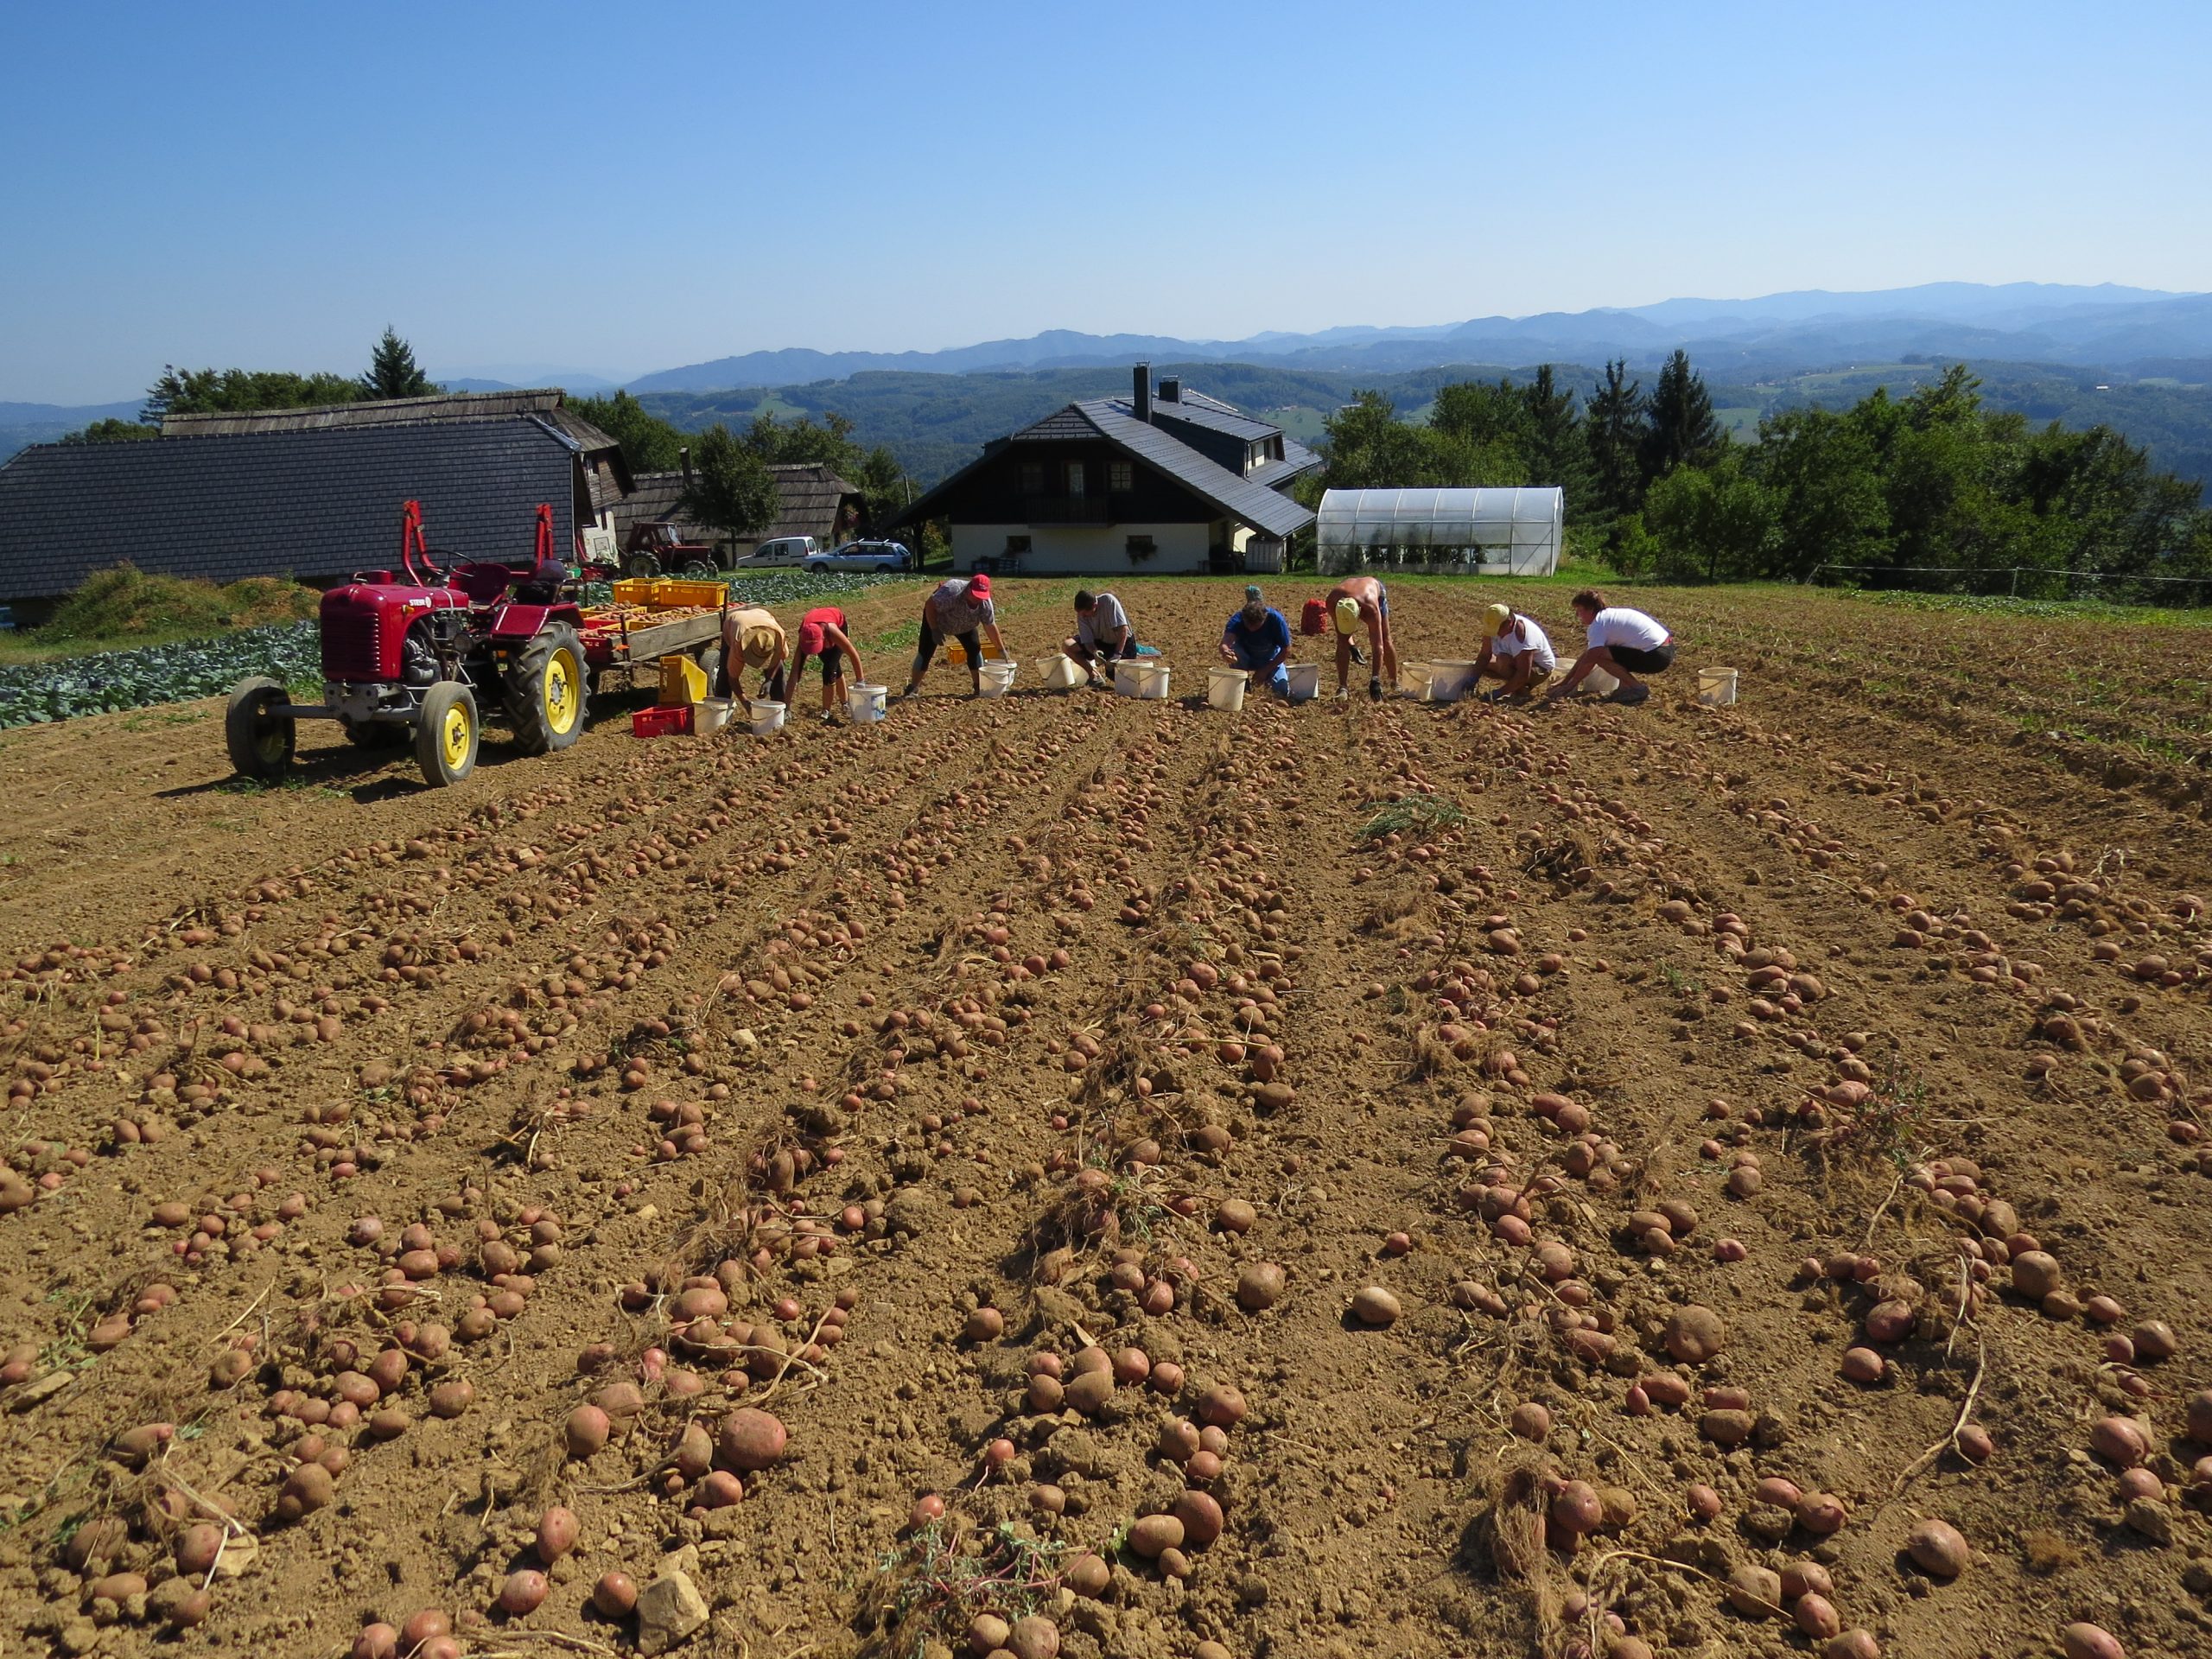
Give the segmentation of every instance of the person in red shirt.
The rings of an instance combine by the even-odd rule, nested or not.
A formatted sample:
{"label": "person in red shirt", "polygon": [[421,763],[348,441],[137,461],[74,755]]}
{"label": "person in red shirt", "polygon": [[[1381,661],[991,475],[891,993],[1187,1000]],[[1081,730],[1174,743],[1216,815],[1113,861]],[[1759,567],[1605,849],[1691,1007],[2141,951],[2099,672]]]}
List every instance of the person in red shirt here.
{"label": "person in red shirt", "polygon": [[795,695],[801,684],[810,657],[820,658],[823,684],[823,721],[834,724],[836,709],[843,704],[847,690],[842,659],[850,658],[855,680],[865,683],[865,673],[859,653],[848,635],[846,614],[837,607],[819,607],[806,613],[798,626],[795,658],[790,678],[790,690]]}

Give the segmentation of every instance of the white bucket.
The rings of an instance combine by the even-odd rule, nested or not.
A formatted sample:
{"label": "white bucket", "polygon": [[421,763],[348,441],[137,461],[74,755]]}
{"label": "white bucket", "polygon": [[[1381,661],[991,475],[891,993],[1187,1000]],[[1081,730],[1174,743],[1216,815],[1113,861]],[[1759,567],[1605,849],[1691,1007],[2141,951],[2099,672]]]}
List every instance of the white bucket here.
{"label": "white bucket", "polygon": [[1250,677],[1249,671],[1217,666],[1209,670],[1207,701],[1210,707],[1227,712],[1239,712],[1243,707]]}
{"label": "white bucket", "polygon": [[1170,669],[1166,663],[1154,659],[1119,659],[1115,665],[1115,687],[1121,695],[1148,700],[1166,700],[1169,696]]}
{"label": "white bucket", "polygon": [[883,685],[856,682],[848,687],[846,699],[848,717],[855,723],[871,723],[881,721],[886,712],[887,689]]}
{"label": "white bucket", "polygon": [[1698,670],[1698,702],[1707,706],[1724,707],[1734,705],[1738,699],[1738,672],[1736,669],[1726,667],[1707,667]]}
{"label": "white bucket", "polygon": [[1398,679],[1398,689],[1401,695],[1421,701],[1432,701],[1434,696],[1434,682],[1431,665],[1427,664],[1401,665]]}
{"label": "white bucket", "polygon": [[1088,677],[1081,664],[1063,653],[1055,653],[1046,659],[1043,667],[1043,680],[1046,690],[1057,691],[1071,690],[1083,684]]}
{"label": "white bucket", "polygon": [[1287,695],[1289,701],[1298,702],[1313,699],[1319,693],[1323,665],[1318,662],[1287,664]]}
{"label": "white bucket", "polygon": [[1602,668],[1592,666],[1581,682],[1580,689],[1592,696],[1600,697],[1610,695],[1619,688],[1619,681]]}
{"label": "white bucket", "polygon": [[786,713],[786,703],[780,702],[753,699],[747,705],[752,733],[756,735],[770,735],[784,728]]}
{"label": "white bucket", "polygon": [[1018,666],[1013,661],[988,660],[980,664],[979,690],[982,696],[994,698],[1006,696],[1012,687]]}
{"label": "white bucket", "polygon": [[694,734],[702,735],[721,731],[729,721],[732,713],[732,702],[727,699],[709,699],[692,704],[692,728]]}
{"label": "white bucket", "polygon": [[1476,687],[1478,664],[1471,660],[1434,661],[1427,664],[1431,676],[1431,699],[1439,702],[1455,702],[1469,695]]}

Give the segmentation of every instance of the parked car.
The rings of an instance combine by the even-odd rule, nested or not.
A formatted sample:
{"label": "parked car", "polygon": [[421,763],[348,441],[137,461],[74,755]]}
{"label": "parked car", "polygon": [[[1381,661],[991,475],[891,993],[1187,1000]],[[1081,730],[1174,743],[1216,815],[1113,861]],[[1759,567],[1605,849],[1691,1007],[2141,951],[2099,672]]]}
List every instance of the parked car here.
{"label": "parked car", "polygon": [[760,543],[751,552],[734,559],[732,569],[755,569],[767,567],[802,567],[807,560],[818,556],[817,543],[810,535],[772,538]]}
{"label": "parked car", "polygon": [[909,571],[914,568],[913,556],[905,544],[890,540],[863,540],[849,543],[827,554],[817,554],[805,560],[804,568],[809,571]]}

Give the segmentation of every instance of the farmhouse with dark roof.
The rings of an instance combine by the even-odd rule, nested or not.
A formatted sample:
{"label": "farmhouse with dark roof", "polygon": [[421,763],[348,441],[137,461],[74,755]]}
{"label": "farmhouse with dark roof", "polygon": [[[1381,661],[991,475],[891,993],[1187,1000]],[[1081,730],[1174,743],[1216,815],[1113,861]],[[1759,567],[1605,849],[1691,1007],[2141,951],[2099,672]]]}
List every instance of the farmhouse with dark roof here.
{"label": "farmhouse with dark roof", "polygon": [[1276,427],[1165,378],[1154,390],[1148,365],[1137,365],[1130,398],[1077,401],[987,448],[982,456],[911,504],[878,532],[939,520],[949,522],[955,568],[1015,569],[1039,575],[1281,569],[1287,538],[1313,524],[1315,514],[1284,493],[1296,478],[1319,466],[1320,459]]}

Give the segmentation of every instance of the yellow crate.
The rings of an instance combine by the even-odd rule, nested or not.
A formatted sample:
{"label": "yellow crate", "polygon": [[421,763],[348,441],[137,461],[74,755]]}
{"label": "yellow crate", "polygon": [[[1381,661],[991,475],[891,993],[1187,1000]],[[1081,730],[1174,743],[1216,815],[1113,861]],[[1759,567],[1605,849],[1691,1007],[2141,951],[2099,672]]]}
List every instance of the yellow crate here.
{"label": "yellow crate", "polygon": [[656,583],[652,579],[632,578],[615,581],[612,585],[612,598],[614,604],[621,606],[646,606],[652,604]]}
{"label": "yellow crate", "polygon": [[657,609],[718,607],[724,602],[728,584],[717,582],[662,578],[653,582],[651,602]]}
{"label": "yellow crate", "polygon": [[[943,660],[949,664],[958,665],[965,664],[967,661],[966,651],[958,640],[949,640],[943,645],[940,654]],[[987,654],[986,660],[1007,660],[1001,655],[994,657]]]}
{"label": "yellow crate", "polygon": [[696,703],[707,700],[710,690],[704,671],[690,658],[672,654],[660,659],[661,680],[658,701],[662,707]]}

